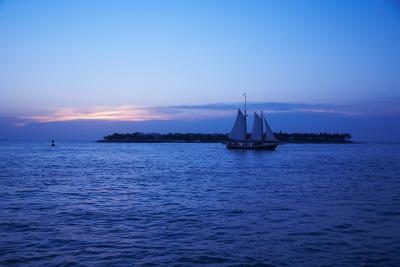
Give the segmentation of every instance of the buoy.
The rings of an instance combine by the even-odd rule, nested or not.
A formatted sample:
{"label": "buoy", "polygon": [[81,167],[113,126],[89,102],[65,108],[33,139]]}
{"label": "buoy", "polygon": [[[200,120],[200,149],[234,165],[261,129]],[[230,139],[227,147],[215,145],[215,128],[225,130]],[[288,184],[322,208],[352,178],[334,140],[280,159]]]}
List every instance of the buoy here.
{"label": "buoy", "polygon": [[54,147],[55,145],[54,140],[52,140],[51,146]]}

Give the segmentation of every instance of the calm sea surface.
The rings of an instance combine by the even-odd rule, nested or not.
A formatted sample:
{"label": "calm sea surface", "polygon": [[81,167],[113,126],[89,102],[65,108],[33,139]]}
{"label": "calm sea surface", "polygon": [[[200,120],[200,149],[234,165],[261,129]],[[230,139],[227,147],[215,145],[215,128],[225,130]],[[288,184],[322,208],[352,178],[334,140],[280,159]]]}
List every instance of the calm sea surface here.
{"label": "calm sea surface", "polygon": [[298,266],[365,265],[383,266],[400,265],[400,145],[388,144],[321,145],[281,145],[276,152],[244,151],[227,151],[222,144],[104,144],[89,142],[57,142],[57,147],[51,148],[49,142],[1,141],[0,146],[0,265],[46,266],[61,265],[85,266],[178,265],[184,266],[202,264],[219,265],[294,265]]}

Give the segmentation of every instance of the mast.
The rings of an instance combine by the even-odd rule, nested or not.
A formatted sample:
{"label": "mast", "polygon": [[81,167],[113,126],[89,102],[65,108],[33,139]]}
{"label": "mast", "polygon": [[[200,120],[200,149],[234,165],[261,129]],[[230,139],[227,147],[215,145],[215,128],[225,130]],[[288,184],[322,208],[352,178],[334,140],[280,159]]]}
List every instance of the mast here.
{"label": "mast", "polygon": [[[246,128],[247,130],[247,95],[245,90],[243,94],[245,102],[244,105],[245,103],[244,108],[244,117]],[[245,143],[247,143],[247,131],[246,129],[245,138]]]}
{"label": "mast", "polygon": [[263,124],[263,117],[264,119],[263,115],[263,111],[262,110],[260,111],[261,117],[261,130],[262,138],[262,142],[264,142],[264,131],[263,126],[264,122]]}

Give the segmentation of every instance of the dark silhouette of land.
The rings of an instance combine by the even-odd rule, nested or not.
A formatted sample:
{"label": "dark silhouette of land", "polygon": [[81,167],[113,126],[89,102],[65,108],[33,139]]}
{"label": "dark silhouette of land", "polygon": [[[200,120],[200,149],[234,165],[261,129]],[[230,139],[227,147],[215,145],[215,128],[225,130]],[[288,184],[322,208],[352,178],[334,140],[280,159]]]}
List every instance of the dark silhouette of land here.
{"label": "dark silhouette of land", "polygon": [[[116,133],[103,137],[105,138],[97,142],[122,143],[223,143],[229,140],[228,134],[221,134],[217,133],[213,134],[193,133],[170,133],[166,134],[152,133],[146,133],[137,132],[131,133],[122,134]],[[280,142],[295,143],[352,143],[350,134],[346,133],[286,133],[280,132],[278,133],[274,133],[276,137]]]}

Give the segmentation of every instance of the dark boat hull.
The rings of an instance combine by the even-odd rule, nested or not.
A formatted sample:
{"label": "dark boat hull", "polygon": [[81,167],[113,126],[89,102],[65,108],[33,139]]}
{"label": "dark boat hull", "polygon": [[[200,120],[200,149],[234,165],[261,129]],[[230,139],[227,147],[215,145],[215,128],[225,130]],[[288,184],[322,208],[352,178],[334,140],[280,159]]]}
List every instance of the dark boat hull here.
{"label": "dark boat hull", "polygon": [[226,146],[229,149],[249,150],[275,150],[278,145],[278,143],[269,143],[255,144],[247,143],[249,144],[241,143],[227,143]]}

